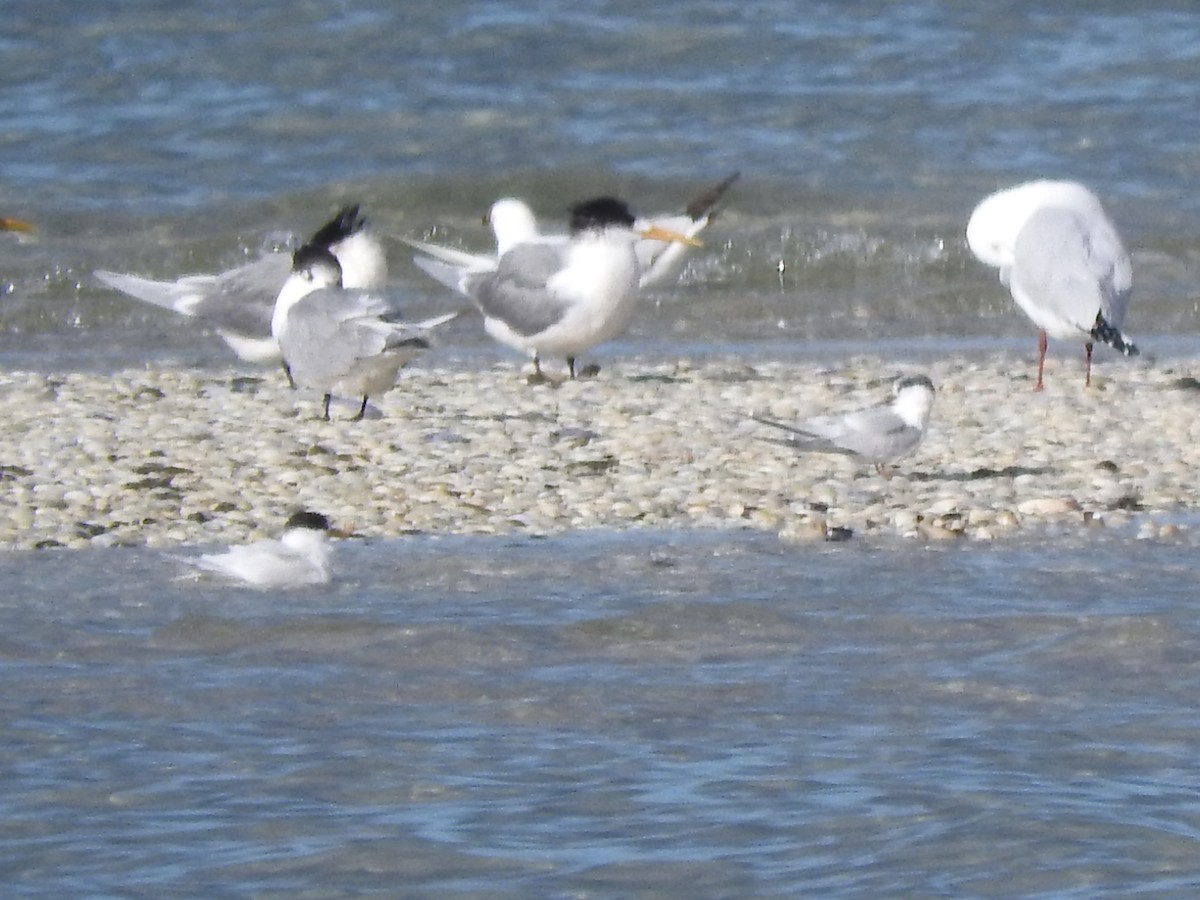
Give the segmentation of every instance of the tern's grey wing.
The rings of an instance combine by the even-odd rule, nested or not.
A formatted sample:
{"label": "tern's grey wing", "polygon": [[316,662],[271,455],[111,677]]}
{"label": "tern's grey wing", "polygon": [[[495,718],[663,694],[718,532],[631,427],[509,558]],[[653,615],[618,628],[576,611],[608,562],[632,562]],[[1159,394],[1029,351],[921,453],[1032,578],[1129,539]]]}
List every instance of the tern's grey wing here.
{"label": "tern's grey wing", "polygon": [[1087,333],[1094,327],[1097,313],[1102,313],[1110,326],[1119,327],[1123,320],[1132,286],[1132,268],[1129,256],[1113,226],[1098,208],[1090,215],[1059,208],[1045,208],[1032,215],[1017,237],[1012,268],[1009,277],[1012,290],[1023,294],[1031,302]]}
{"label": "tern's grey wing", "polygon": [[888,462],[901,457],[912,451],[920,442],[922,435],[921,429],[910,426],[891,409],[890,405],[880,405],[860,410],[841,416],[820,417],[805,423],[802,427],[853,453],[873,462]]}
{"label": "tern's grey wing", "polygon": [[279,336],[280,349],[296,381],[301,385],[327,391],[333,383],[346,374],[357,361],[382,353],[386,349],[392,328],[377,318],[387,307],[381,299],[368,294],[334,288],[327,288],[310,293],[289,310],[284,328]]}
{"label": "tern's grey wing", "polygon": [[775,420],[757,416],[753,416],[753,420],[790,433],[787,440],[778,442],[802,451],[828,452],[849,455],[854,455],[852,451],[838,445],[827,438],[812,432],[803,427],[793,425]]}
{"label": "tern's grey wing", "polygon": [[497,259],[481,256],[478,261],[469,263],[453,261],[449,258],[439,258],[417,255],[412,258],[415,265],[435,280],[454,291],[469,296],[468,283],[472,277],[493,272],[497,269]]}
{"label": "tern's grey wing", "polygon": [[891,462],[913,451],[923,438],[921,430],[908,425],[885,404],[845,414],[814,417],[794,426],[766,419],[758,421],[789,431],[793,436],[789,443],[801,450],[857,455],[870,462]]}
{"label": "tern's grey wing", "polygon": [[100,270],[94,275],[106,285],[142,301],[191,317],[199,318],[222,330],[253,337],[266,337],[270,335],[270,323],[276,295],[289,274],[291,262],[286,253],[275,253],[222,273],[185,276],[173,282],[159,281]]}
{"label": "tern's grey wing", "polygon": [[463,270],[495,268],[497,261],[496,257],[484,254],[475,254],[453,248],[408,238],[400,238],[406,243],[422,253]]}
{"label": "tern's grey wing", "polygon": [[512,331],[525,336],[537,334],[558,322],[569,307],[569,302],[546,288],[547,282],[563,267],[568,247],[562,244],[532,242],[518,245],[502,256],[495,272],[467,276],[466,290],[484,315],[504,322]]}
{"label": "tern's grey wing", "polygon": [[218,275],[215,280],[215,290],[195,306],[194,315],[224,330],[255,336],[266,336],[270,334],[270,324],[276,297],[291,271],[291,256],[278,251]]}

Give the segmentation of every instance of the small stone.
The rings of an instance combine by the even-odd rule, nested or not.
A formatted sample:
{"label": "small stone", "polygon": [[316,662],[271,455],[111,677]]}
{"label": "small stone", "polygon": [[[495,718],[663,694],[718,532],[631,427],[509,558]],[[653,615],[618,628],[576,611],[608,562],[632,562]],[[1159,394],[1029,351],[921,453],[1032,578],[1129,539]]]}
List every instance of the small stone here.
{"label": "small stone", "polygon": [[1080,510],[1078,502],[1069,498],[1039,498],[1026,501],[1018,505],[1017,512],[1024,516],[1044,517],[1048,518],[1065,515]]}

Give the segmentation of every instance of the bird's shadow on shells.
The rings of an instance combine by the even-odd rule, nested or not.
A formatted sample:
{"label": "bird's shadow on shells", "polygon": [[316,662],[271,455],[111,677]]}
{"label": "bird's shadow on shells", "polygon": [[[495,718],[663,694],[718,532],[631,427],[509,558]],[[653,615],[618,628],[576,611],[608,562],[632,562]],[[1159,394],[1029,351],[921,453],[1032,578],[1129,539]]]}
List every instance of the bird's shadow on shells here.
{"label": "bird's shadow on shells", "polygon": [[995,478],[1013,478],[1023,475],[1031,475],[1036,476],[1053,474],[1054,470],[1049,467],[1035,467],[1009,466],[1000,469],[986,468],[980,468],[965,472],[909,472],[908,477],[911,481],[928,482],[944,481],[951,482],[966,482],[984,480]]}

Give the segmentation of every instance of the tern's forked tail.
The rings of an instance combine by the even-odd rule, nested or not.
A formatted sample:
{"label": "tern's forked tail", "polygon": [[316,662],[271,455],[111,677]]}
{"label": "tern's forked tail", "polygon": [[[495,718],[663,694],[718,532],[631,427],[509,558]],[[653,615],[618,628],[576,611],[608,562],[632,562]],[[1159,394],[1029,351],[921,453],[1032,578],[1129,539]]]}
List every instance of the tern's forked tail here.
{"label": "tern's forked tail", "polygon": [[1097,313],[1095,323],[1090,335],[1093,339],[1109,346],[1127,356],[1137,356],[1140,351],[1132,342],[1125,338],[1119,330],[1108,323],[1104,318],[1102,313]]}

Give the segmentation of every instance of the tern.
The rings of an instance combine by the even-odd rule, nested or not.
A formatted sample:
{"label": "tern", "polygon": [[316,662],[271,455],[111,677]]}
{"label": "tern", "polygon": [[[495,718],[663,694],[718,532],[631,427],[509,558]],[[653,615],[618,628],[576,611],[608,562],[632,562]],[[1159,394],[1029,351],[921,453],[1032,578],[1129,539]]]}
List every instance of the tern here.
{"label": "tern", "polygon": [[[271,332],[271,321],[276,299],[292,268],[292,254],[285,252],[276,252],[224,272],[184,276],[175,281],[160,281],[103,270],[93,273],[105,285],[147,303],[208,322],[240,359],[254,363],[277,363],[281,358],[278,344]],[[361,216],[359,206],[346,207],[313,234],[306,244],[326,247],[339,259],[346,287],[369,289],[381,286],[387,279],[386,261],[381,243]]]}
{"label": "tern", "polygon": [[822,452],[856,456],[873,465],[881,476],[891,478],[891,465],[914,452],[925,435],[932,407],[935,391],[930,379],[922,374],[898,378],[893,386],[893,399],[889,402],[846,413],[814,417],[793,425],[764,417],[752,416],[755,421],[789,432],[791,437],[781,443],[801,451]]}
{"label": "tern", "polygon": [[[540,231],[536,216],[526,202],[509,196],[493,203],[483,221],[491,227],[496,241],[496,255],[474,254],[436,244],[405,238],[406,242],[425,255],[413,258],[415,263],[434,278],[452,289],[463,292],[462,279],[465,274],[495,270],[500,257],[519,244],[534,242],[566,244],[571,236],[565,233],[544,234]],[[657,227],[693,240],[715,220],[718,205],[730,187],[741,175],[735,171],[720,183],[695,198],[681,214],[665,214],[638,218],[634,223],[635,230],[642,231]],[[634,244],[640,268],[639,287],[643,289],[673,281],[681,270],[691,243],[644,238]]]}
{"label": "tern", "polygon": [[327,539],[331,529],[329,520],[320,513],[301,511],[290,517],[280,538],[234,546],[221,553],[207,554],[185,561],[196,567],[254,587],[263,588],[304,586],[328,583],[331,579],[331,548]]}
{"label": "tern", "polygon": [[640,226],[623,200],[603,196],[572,206],[569,233],[565,240],[534,238],[516,243],[497,259],[482,256],[475,261],[444,262],[428,259],[423,269],[471,298],[484,316],[485,329],[495,340],[532,355],[536,375],[540,377],[542,356],[565,357],[571,377],[575,378],[577,355],[626,331],[633,317],[642,270],[634,246],[640,239],[699,246],[694,238],[653,225]]}
{"label": "tern", "polygon": [[1000,280],[1008,287],[1014,300],[1039,329],[1037,381],[1033,390],[1042,391],[1047,338],[1083,340],[1085,350],[1085,387],[1089,386],[1093,345],[1097,340],[1130,357],[1140,351],[1120,330],[1132,292],[1132,263],[1117,231],[1092,191],[1075,182],[1038,180],[997,192],[980,201],[968,221],[966,236],[970,249],[983,263],[998,268]]}
{"label": "tern", "polygon": [[322,245],[305,245],[294,256],[292,272],[277,295],[270,327],[282,354],[284,363],[297,385],[322,391],[324,398],[324,419],[329,420],[332,395],[362,397],[356,420],[364,418],[369,397],[383,393],[395,385],[398,370],[430,346],[430,330],[456,316],[456,312],[414,324],[388,320],[397,311],[376,294],[344,288],[341,267],[335,254]]}

